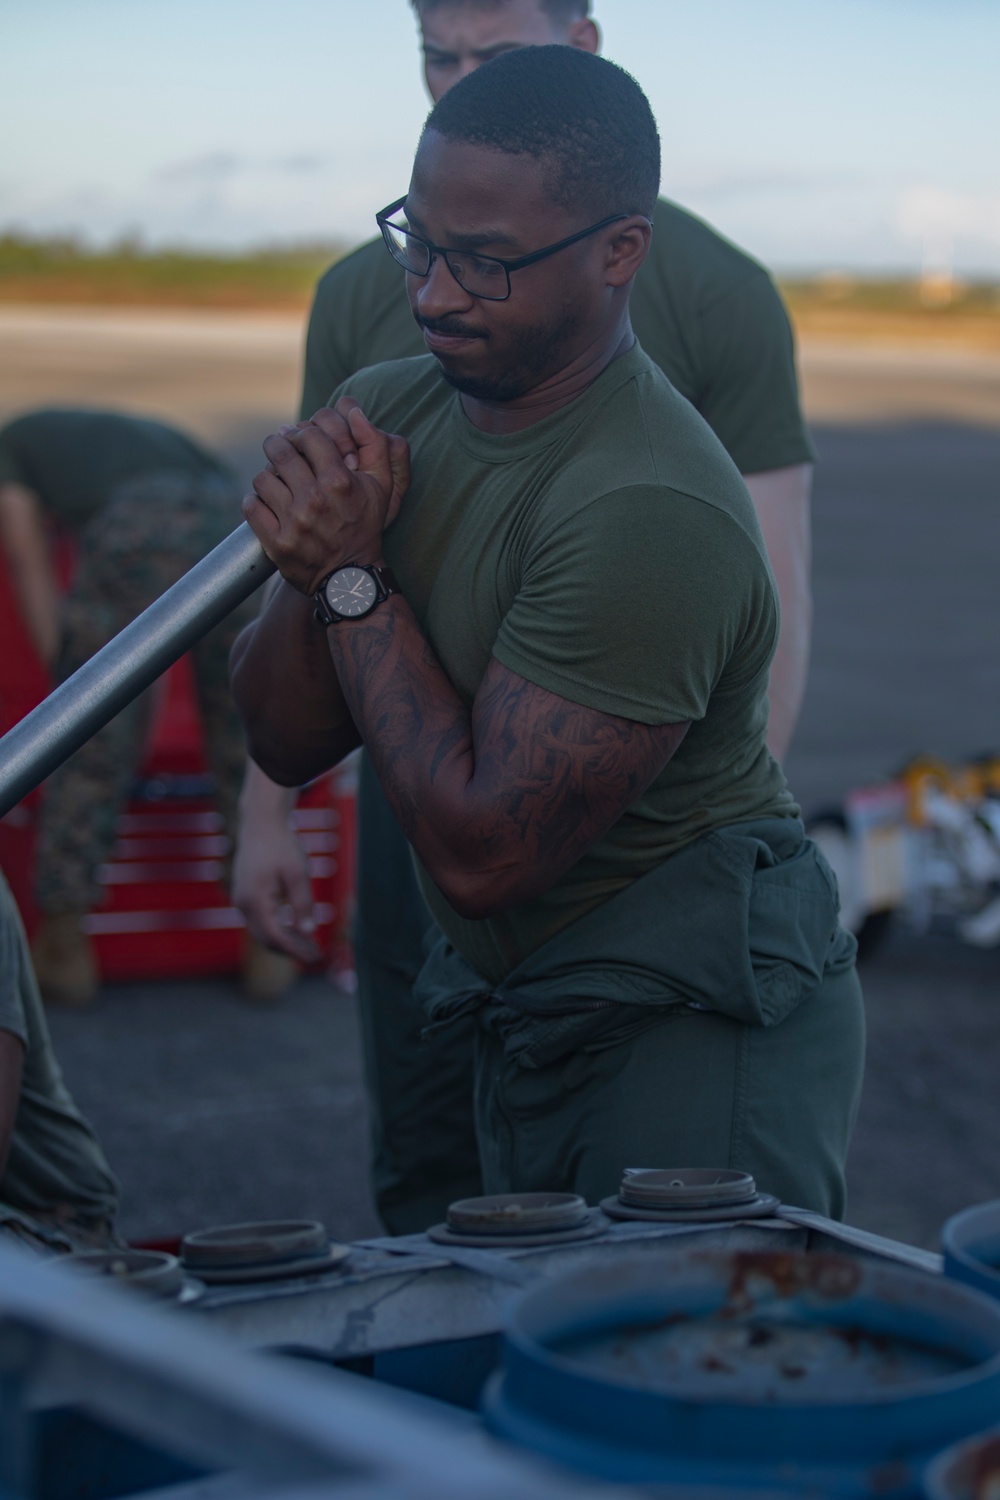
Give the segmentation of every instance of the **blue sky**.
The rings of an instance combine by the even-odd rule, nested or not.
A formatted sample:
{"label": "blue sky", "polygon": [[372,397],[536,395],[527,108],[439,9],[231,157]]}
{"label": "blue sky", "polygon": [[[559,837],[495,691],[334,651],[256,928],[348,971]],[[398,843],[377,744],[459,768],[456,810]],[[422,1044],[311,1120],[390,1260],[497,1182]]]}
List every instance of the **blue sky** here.
{"label": "blue sky", "polygon": [[[405,190],[412,151],[427,105],[419,75],[414,23],[404,0],[0,0],[0,230],[72,231],[99,243],[135,231],[151,242],[222,246],[368,237],[374,211]],[[607,55],[631,69],[650,97],[665,143],[663,189],[779,269],[917,269],[923,261],[1000,276],[1000,87],[1000,2],[987,0],[593,0]]]}

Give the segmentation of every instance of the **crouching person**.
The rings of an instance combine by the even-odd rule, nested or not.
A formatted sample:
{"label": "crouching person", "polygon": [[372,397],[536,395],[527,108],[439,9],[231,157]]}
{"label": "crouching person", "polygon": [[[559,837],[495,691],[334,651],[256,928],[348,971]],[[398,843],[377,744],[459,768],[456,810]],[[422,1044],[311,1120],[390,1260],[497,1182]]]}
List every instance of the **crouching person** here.
{"label": "crouching person", "polygon": [[119,1188],[93,1131],[78,1110],[63,1081],[53,1050],[23,928],[10,889],[0,874],[0,1238],[16,1239],[48,1253],[113,1247],[119,1243],[113,1229]]}

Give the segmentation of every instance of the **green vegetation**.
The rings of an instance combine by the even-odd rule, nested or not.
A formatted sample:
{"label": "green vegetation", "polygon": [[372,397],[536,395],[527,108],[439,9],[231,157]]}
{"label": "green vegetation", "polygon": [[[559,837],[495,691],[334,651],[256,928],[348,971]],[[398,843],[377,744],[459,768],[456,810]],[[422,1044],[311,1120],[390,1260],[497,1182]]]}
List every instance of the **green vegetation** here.
{"label": "green vegetation", "polygon": [[842,274],[828,274],[811,278],[781,279],[782,290],[791,307],[837,306],[878,314],[924,315],[929,312],[954,317],[973,315],[1000,316],[1000,285],[986,281],[968,282],[938,277],[922,282],[916,279],[861,279]]}
{"label": "green vegetation", "polygon": [[[71,239],[37,239],[9,233],[0,237],[0,303],[16,302],[302,310],[307,306],[318,274],[347,248],[339,244],[320,244],[228,254],[149,249],[129,241],[103,251],[94,251]],[[831,274],[812,278],[784,278],[780,283],[799,332],[807,336],[858,338],[928,338],[1000,349],[1000,283],[870,278]]]}
{"label": "green vegetation", "polygon": [[807,279],[784,279],[780,285],[800,334],[865,339],[891,338],[926,339],[1000,349],[1000,284],[987,281],[966,282],[942,277],[919,279],[857,278],[844,275],[830,275]]}
{"label": "green vegetation", "polygon": [[288,249],[225,255],[174,250],[152,251],[127,241],[104,251],[93,251],[70,239],[41,240],[10,234],[0,237],[0,302],[68,303],[179,306],[209,306],[219,308],[300,308],[307,304],[317,277],[328,264],[346,251],[343,245],[308,245]]}

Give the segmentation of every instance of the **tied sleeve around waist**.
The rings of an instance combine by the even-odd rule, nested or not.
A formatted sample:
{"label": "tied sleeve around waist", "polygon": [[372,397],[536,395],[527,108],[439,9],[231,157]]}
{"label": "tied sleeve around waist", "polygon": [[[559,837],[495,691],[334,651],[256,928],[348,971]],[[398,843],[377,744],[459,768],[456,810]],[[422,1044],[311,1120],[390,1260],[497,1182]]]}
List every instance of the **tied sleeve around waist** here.
{"label": "tied sleeve around waist", "polygon": [[850,968],[856,953],[856,940],[839,925],[836,881],[825,860],[796,818],[775,818],[730,825],[703,836],[545,943],[492,988],[442,936],[438,937],[416,982],[416,994],[430,1017],[431,1029],[490,1004],[550,1022],[585,1017],[613,1006],[650,1007],[693,1003],[749,1025],[775,1026],[818,989],[824,977]]}

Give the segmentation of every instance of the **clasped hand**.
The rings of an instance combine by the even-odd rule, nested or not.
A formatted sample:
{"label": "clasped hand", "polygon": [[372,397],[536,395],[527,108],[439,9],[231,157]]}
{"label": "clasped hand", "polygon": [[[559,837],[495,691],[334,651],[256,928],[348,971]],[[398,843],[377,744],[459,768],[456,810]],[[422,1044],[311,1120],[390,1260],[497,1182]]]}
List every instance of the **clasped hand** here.
{"label": "clasped hand", "polygon": [[395,517],[409,483],[409,449],[405,438],[383,432],[368,421],[356,399],[343,396],[333,409],[323,407],[309,421],[280,429],[262,444],[269,465],[254,477],[251,491],[243,500],[243,514],[283,577],[303,594],[312,595],[330,572],[346,564],[378,564],[382,558],[382,533]]}

